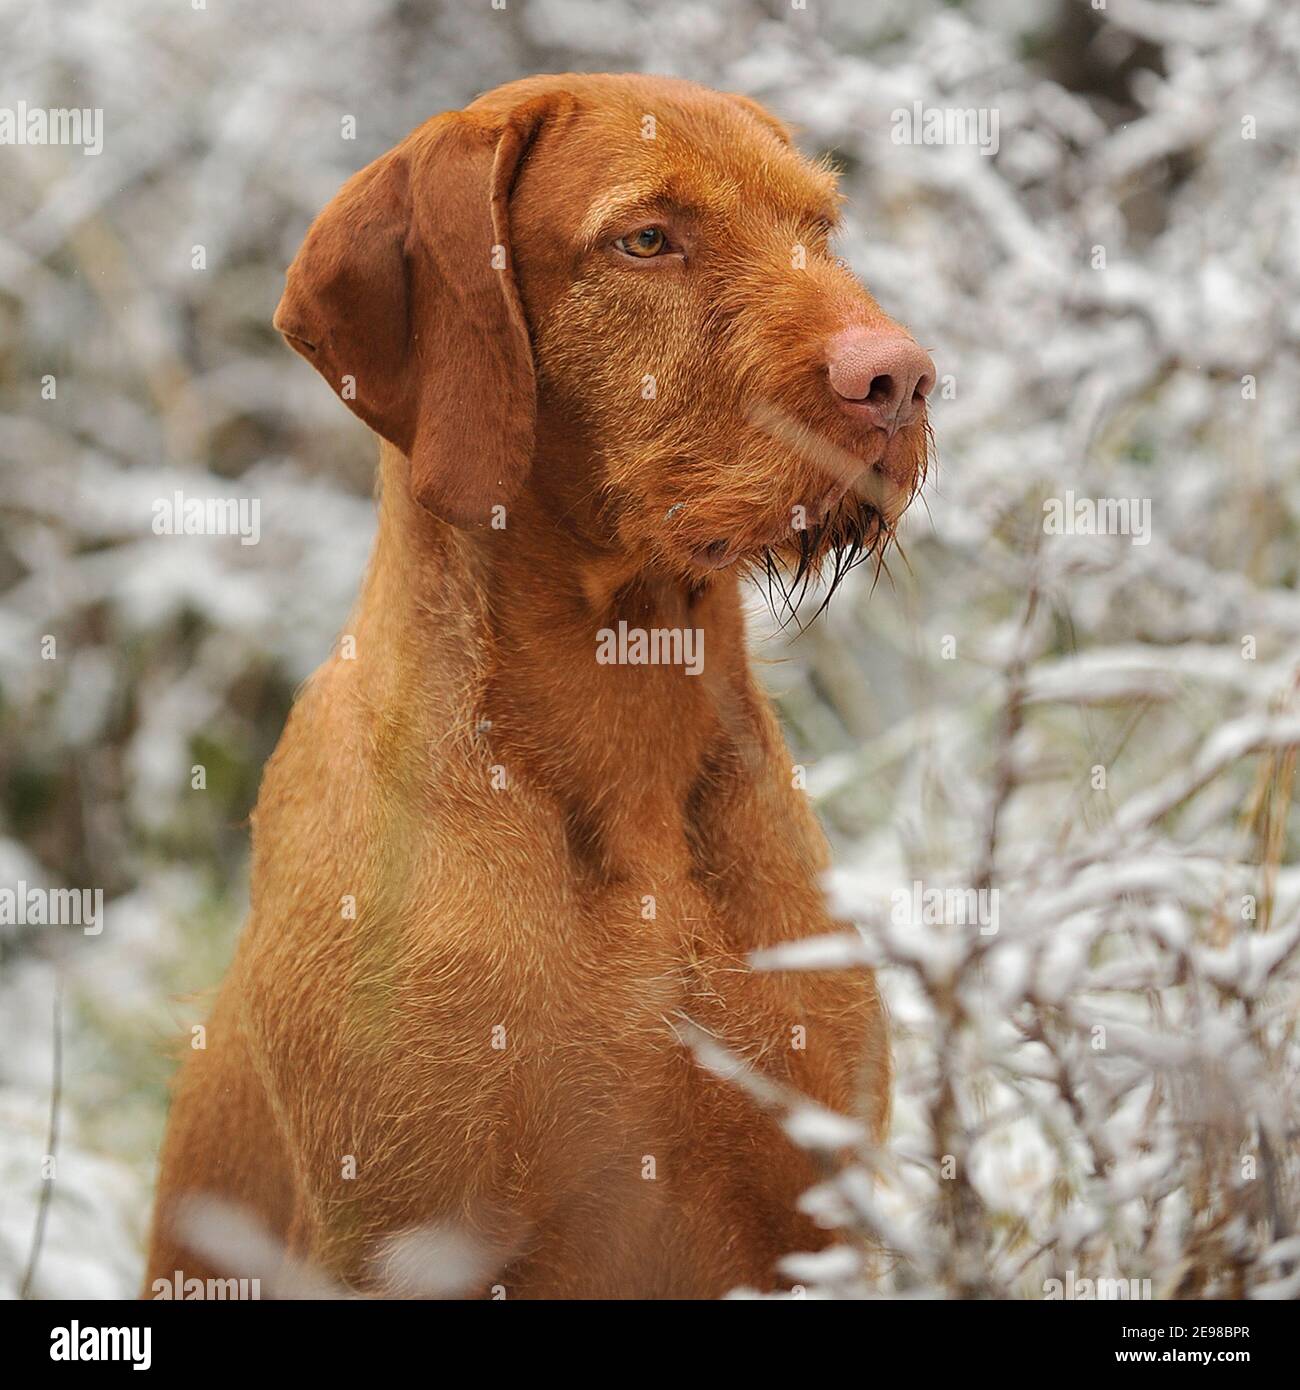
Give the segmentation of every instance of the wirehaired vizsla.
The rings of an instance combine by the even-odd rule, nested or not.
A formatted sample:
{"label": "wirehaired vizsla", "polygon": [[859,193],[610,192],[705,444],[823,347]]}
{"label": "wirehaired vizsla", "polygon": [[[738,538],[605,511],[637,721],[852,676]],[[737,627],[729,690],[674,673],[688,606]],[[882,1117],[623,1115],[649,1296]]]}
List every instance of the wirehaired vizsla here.
{"label": "wirehaired vizsla", "polygon": [[[779,1258],[828,1240],[797,1203],[818,1172],[752,1092],[700,1064],[688,1039],[707,1036],[762,1075],[883,1131],[890,1092],[886,1020],[869,971],[754,971],[752,951],[836,930],[818,886],[829,852],[746,654],[739,580],[772,564],[797,577],[879,552],[925,473],[933,363],[834,257],[827,244],[838,217],[834,174],[798,154],[785,127],[751,100],[644,75],[530,77],[431,120],[348,182],[314,222],[290,270],[275,326],[381,440],[381,515],[373,560],[343,640],[302,692],[267,768],[253,819],[252,912],[207,1031],[180,1075],[164,1147],[148,1279],[228,1274],[186,1234],[187,1197],[239,1206],[283,1246],[289,1262],[357,1292],[494,1292],[497,1297],[713,1297],[739,1286],[782,1288]],[[478,1254],[457,1277],[425,1279],[394,1239],[417,1231]]]}

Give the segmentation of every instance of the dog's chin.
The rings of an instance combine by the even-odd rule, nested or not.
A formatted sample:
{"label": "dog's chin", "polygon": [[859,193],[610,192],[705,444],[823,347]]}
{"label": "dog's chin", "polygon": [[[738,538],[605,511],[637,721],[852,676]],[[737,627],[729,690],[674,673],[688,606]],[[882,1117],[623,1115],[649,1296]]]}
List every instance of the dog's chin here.
{"label": "dog's chin", "polygon": [[739,578],[775,581],[786,594],[820,579],[826,581],[833,591],[855,565],[882,555],[894,536],[894,526],[875,506],[854,500],[833,509],[823,520],[799,529],[786,524],[767,533],[744,537],[720,536],[710,542],[689,548],[686,562],[693,583],[704,587],[726,573]]}
{"label": "dog's chin", "polygon": [[663,518],[648,539],[658,567],[669,570],[699,592],[726,578],[757,578],[800,593],[820,578],[833,590],[860,562],[882,558],[895,538],[896,525],[923,484],[928,460],[928,424],[923,420],[917,427],[889,438],[858,435],[853,454],[817,435],[824,455],[810,461],[808,444],[779,461],[758,454],[752,476],[801,477],[801,492],[787,497],[781,505],[756,508],[753,499],[720,491],[697,503],[675,502],[663,514],[655,507],[636,508],[630,514],[640,520],[648,511]]}

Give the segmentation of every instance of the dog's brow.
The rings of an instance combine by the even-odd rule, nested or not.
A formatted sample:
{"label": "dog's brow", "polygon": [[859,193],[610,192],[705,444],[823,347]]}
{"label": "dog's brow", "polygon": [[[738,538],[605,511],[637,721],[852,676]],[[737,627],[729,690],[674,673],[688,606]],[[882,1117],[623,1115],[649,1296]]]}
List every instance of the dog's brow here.
{"label": "dog's brow", "polygon": [[832,230],[838,227],[841,220],[840,210],[834,203],[827,201],[810,203],[801,212],[800,216],[802,221],[810,223],[824,223]]}
{"label": "dog's brow", "polygon": [[808,202],[805,214],[808,220],[823,220],[835,227],[841,219],[841,206],[844,201],[834,169],[826,159],[812,163],[807,169],[809,176]]}
{"label": "dog's brow", "polygon": [[617,186],[600,195],[589,207],[578,233],[585,248],[595,246],[610,229],[621,222],[629,221],[638,215],[650,215],[655,211],[668,209],[689,214],[695,210],[674,194],[668,185],[660,183],[637,183]]}
{"label": "dog's brow", "polygon": [[837,189],[832,184],[812,197],[805,209],[805,216],[811,221],[824,221],[832,227],[837,227],[841,220],[841,204],[843,200]]}

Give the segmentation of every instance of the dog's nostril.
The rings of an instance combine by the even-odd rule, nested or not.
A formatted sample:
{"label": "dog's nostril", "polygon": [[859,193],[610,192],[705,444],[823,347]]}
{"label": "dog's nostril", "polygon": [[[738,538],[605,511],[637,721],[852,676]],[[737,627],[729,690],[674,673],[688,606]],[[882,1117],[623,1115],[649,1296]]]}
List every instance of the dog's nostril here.
{"label": "dog's nostril", "polygon": [[894,398],[894,382],[892,377],[888,375],[878,375],[872,381],[866,399],[871,402],[887,406]]}

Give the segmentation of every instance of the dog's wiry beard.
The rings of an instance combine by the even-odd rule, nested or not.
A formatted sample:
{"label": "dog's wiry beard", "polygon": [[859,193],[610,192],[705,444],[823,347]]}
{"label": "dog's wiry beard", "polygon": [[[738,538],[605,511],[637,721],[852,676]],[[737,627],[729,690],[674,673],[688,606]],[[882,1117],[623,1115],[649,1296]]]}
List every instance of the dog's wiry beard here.
{"label": "dog's wiry beard", "polygon": [[[820,616],[848,575],[861,564],[875,562],[877,575],[885,565],[886,552],[896,540],[895,532],[874,508],[864,506],[843,510],[820,524],[795,533],[796,540],[779,547],[768,547],[741,573],[757,582],[775,621],[783,629],[793,621],[800,630]],[[806,621],[799,612],[813,582],[824,585],[821,601]]]}
{"label": "dog's wiry beard", "polygon": [[[888,575],[887,554],[898,545],[897,523],[918,494],[927,473],[932,442],[928,423],[895,441],[894,448],[869,463],[772,407],[760,432],[745,431],[718,448],[726,464],[714,463],[706,450],[692,454],[669,436],[634,448],[608,446],[599,505],[601,526],[629,554],[641,553],[650,567],[698,597],[725,576],[756,581],[780,627],[795,622],[800,630],[819,616],[851,572],[865,563]],[[816,500],[851,474],[848,492],[822,516]],[[702,558],[717,545],[727,545],[730,555],[716,568]],[[798,611],[811,592],[819,601],[810,618]],[[647,473],[658,480],[648,496],[637,484]]]}
{"label": "dog's wiry beard", "polygon": [[[793,539],[780,545],[764,547],[760,554],[741,568],[745,577],[754,581],[764,595],[775,622],[783,629],[793,622],[801,632],[823,613],[849,574],[863,564],[873,565],[877,581],[881,573],[890,574],[887,561],[891,548],[903,556],[897,530],[902,517],[919,495],[927,475],[933,448],[933,434],[928,420],[918,446],[920,454],[909,489],[898,508],[891,508],[888,518],[876,505],[857,499],[842,504],[821,522],[793,533]],[[822,597],[809,618],[803,619],[800,609],[814,583]]]}

